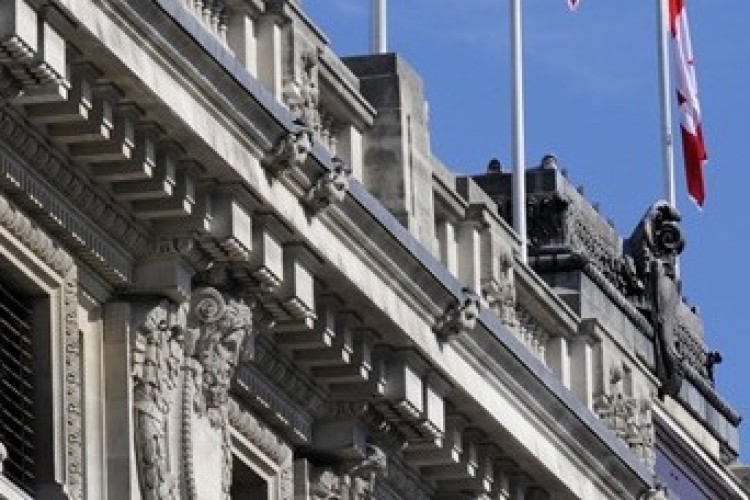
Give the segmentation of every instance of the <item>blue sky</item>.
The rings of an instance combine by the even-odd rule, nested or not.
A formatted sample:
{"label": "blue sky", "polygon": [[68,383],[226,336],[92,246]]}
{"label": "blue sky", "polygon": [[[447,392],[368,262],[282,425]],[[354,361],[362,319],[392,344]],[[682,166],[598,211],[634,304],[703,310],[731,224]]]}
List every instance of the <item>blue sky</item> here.
{"label": "blue sky", "polygon": [[[583,184],[588,200],[599,202],[604,215],[613,218],[619,233],[628,236],[649,205],[664,195],[660,158],[656,47],[656,1],[641,0],[626,3],[596,0],[582,0],[578,13],[568,12],[565,0],[530,0],[523,3],[526,112],[526,163],[534,166],[547,151],[556,154],[574,184]],[[704,211],[698,211],[686,197],[681,157],[676,153],[678,200],[688,241],[682,260],[684,295],[702,311],[709,348],[721,351],[724,361],[716,370],[719,390],[741,414],[750,419],[750,390],[745,385],[750,377],[750,333],[746,324],[750,303],[746,298],[750,277],[750,221],[750,173],[744,162],[750,158],[750,129],[742,120],[750,115],[746,76],[750,76],[750,39],[743,33],[750,18],[750,2],[737,0],[690,0],[688,6],[709,162],[706,168],[707,199]],[[432,152],[454,170],[466,173],[483,172],[490,157],[497,157],[506,165],[510,164],[508,0],[392,0],[389,4],[389,50],[400,53],[422,75],[430,107]],[[330,38],[333,50],[340,55],[363,54],[368,50],[370,0],[303,0],[303,7]],[[750,456],[750,420],[742,428],[742,458]]]}

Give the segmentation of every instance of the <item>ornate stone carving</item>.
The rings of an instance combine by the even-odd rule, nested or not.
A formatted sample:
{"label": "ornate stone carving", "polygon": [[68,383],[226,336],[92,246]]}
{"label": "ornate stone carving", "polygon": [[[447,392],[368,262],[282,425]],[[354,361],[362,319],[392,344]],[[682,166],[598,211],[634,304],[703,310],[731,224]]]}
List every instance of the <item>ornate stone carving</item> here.
{"label": "ornate stone carving", "polygon": [[282,440],[268,425],[258,418],[252,413],[244,409],[234,400],[230,400],[228,404],[228,416],[230,424],[244,437],[277,464],[281,465],[288,462],[292,457],[293,453],[291,447]]}
{"label": "ornate stone carving", "polygon": [[344,200],[349,187],[349,179],[351,175],[351,168],[339,158],[335,157],[332,160],[332,165],[330,170],[326,170],[311,187],[305,195],[305,203],[313,212],[317,212],[327,207],[333,203],[340,203]]}
{"label": "ornate stone carving", "polygon": [[503,324],[508,327],[513,328],[518,325],[518,319],[516,315],[516,292],[514,280],[513,257],[510,249],[505,249],[498,255],[500,276],[498,280],[492,279],[485,279],[482,285],[482,292],[490,307],[498,316]]}
{"label": "ornate stone carving", "polygon": [[566,212],[571,203],[569,198],[556,192],[529,196],[527,201],[529,228],[528,233],[530,242],[533,246],[540,247],[551,245],[561,245],[567,243],[568,232],[566,222]]}
{"label": "ornate stone carving", "polygon": [[135,417],[135,444],[141,493],[145,500],[170,500],[179,498],[178,485],[168,462],[168,440],[166,423],[170,405],[176,398],[173,393],[178,383],[178,378],[183,359],[184,320],[175,307],[164,301],[149,312],[141,326],[136,331],[132,349],[134,413]]}
{"label": "ornate stone carving", "polygon": [[297,121],[294,129],[281,138],[277,144],[267,155],[263,161],[265,168],[272,174],[277,176],[284,172],[294,168],[302,168],[304,165],[313,146],[313,138],[312,131],[308,126],[301,122]]}
{"label": "ornate stone carving", "polygon": [[475,328],[480,306],[479,301],[479,297],[471,290],[467,288],[462,288],[460,298],[456,298],[446,309],[442,316],[437,319],[434,330],[439,337],[443,340],[447,340],[461,333],[470,331]]}
{"label": "ornate stone carving", "polygon": [[594,404],[594,409],[599,417],[638,455],[649,468],[653,468],[655,463],[655,455],[654,446],[655,440],[651,414],[651,402],[647,399],[641,399],[625,394],[622,385],[622,373],[619,368],[613,367],[610,371],[609,388],[597,398]]}
{"label": "ornate stone carving", "polygon": [[310,479],[310,492],[312,498],[322,500],[375,500],[375,486],[378,479],[387,475],[388,471],[388,461],[383,450],[374,445],[368,444],[366,448],[366,456],[360,463],[355,465],[347,472],[340,475],[327,468],[323,469],[314,468]]}
{"label": "ornate stone carving", "polygon": [[298,78],[287,80],[283,93],[283,97],[293,115],[317,135],[321,133],[322,121],[319,106],[320,93],[319,84],[319,66],[318,61],[320,54],[319,50],[314,49],[304,51],[299,60],[299,70]]}
{"label": "ornate stone carving", "polygon": [[[137,223],[100,188],[92,184],[81,169],[74,168],[39,134],[24,123],[22,118],[6,104],[0,103],[0,139],[13,149],[14,155],[0,148],[0,164],[3,174],[3,182],[11,183],[13,189],[21,189],[34,208],[43,208],[48,215],[43,221],[56,230],[64,228],[67,236],[63,239],[74,248],[80,249],[80,257],[99,271],[108,279],[118,284],[128,280],[131,263],[124,253],[107,242],[107,237],[82,218],[80,212],[96,220],[103,231],[123,245],[130,253],[138,255],[146,248],[146,230]],[[50,190],[31,171],[36,173],[59,189],[60,196]]]}
{"label": "ornate stone carving", "polygon": [[655,260],[670,268],[666,270],[669,277],[674,278],[674,270],[671,266],[675,257],[681,253],[685,245],[684,237],[678,223],[681,219],[679,212],[665,201],[658,201],[650,207],[627,242],[628,252],[634,259],[638,274],[644,279],[650,271],[649,266]]}
{"label": "ornate stone carving", "polygon": [[682,302],[678,284],[675,280],[675,259],[684,248],[685,242],[678,224],[680,217],[678,212],[666,202],[660,200],[651,206],[627,242],[628,253],[633,257],[638,275],[646,285],[644,300],[640,307],[649,316],[655,332],[656,371],[661,383],[660,394],[677,395],[685,375],[684,355],[680,353],[679,328],[680,307]]}
{"label": "ornate stone carving", "polygon": [[68,274],[64,284],[65,350],[65,415],[67,444],[67,485],[69,498],[73,500],[79,500],[84,498],[84,482],[83,443],[82,390],[82,362],[81,358],[82,344],[82,338],[78,323],[78,297],[77,274],[71,270]]}
{"label": "ornate stone carving", "polygon": [[41,229],[16,207],[0,194],[0,225],[6,229],[46,264],[59,274],[65,277],[73,266],[73,260],[65,249],[48,237],[45,232]]}
{"label": "ornate stone carving", "polygon": [[228,391],[233,373],[239,359],[240,351],[246,334],[255,335],[252,326],[252,315],[250,307],[232,299],[225,301],[220,292],[212,288],[203,288],[193,292],[190,307],[190,318],[196,327],[190,329],[192,334],[186,347],[186,355],[191,356],[201,364],[196,385],[199,389],[196,395],[196,411],[200,414],[206,414],[213,425],[217,427],[225,426],[227,418]]}
{"label": "ornate stone carving", "polygon": [[516,314],[518,318],[518,328],[514,329],[513,331],[522,343],[535,355],[544,362],[545,358],[546,345],[551,336],[550,334],[533,315],[519,304],[516,309]]}
{"label": "ornate stone carving", "polygon": [[[231,298],[227,299],[215,288],[202,288],[193,292],[189,308],[175,306],[165,301],[149,311],[142,325],[135,334],[132,351],[136,434],[135,438],[139,477],[143,498],[152,500],[177,499],[180,491],[174,474],[169,465],[167,421],[171,413],[171,406],[181,400],[180,414],[181,473],[187,498],[200,497],[195,478],[194,425],[203,421],[208,422],[206,429],[217,432],[221,446],[221,490],[227,499],[231,480],[232,462],[229,429],[229,386],[242,349],[253,341],[252,315],[250,306]],[[182,389],[177,387],[182,376]]]}

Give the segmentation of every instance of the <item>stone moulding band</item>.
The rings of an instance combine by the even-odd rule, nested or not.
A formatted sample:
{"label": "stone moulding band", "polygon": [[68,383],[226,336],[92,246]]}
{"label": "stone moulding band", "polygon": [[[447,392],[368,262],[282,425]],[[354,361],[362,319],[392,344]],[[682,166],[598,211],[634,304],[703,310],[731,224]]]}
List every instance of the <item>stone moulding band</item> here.
{"label": "stone moulding band", "polygon": [[66,250],[53,240],[26,215],[7,199],[4,195],[0,194],[0,225],[6,229],[26,246],[30,251],[61,276],[66,276],[75,263]]}

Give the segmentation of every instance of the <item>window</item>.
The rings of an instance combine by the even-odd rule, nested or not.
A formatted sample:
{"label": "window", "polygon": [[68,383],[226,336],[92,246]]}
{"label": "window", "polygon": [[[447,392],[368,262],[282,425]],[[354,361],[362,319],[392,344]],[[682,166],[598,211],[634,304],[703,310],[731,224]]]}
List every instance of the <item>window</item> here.
{"label": "window", "polygon": [[266,500],[268,497],[268,489],[266,481],[252,470],[244,461],[235,456],[233,457],[232,482],[230,492],[230,496],[231,500]]}
{"label": "window", "polygon": [[0,284],[0,440],[6,447],[8,456],[4,463],[4,473],[12,481],[30,494],[34,493],[35,473],[35,433],[34,400],[35,386],[32,319],[33,315],[31,302],[26,298],[9,287]]}

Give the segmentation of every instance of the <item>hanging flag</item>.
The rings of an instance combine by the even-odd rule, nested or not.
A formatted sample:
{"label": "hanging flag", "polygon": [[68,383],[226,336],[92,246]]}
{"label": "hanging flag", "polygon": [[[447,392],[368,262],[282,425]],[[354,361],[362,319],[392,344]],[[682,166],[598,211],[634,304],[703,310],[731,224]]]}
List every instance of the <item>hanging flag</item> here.
{"label": "hanging flag", "polygon": [[702,131],[698,92],[687,15],[685,7],[685,0],[669,0],[669,18],[677,71],[677,101],[681,111],[681,130],[688,194],[699,207],[703,206],[705,199],[705,188],[703,174],[703,170],[707,157]]}
{"label": "hanging flag", "polygon": [[567,0],[569,8],[574,11],[577,9],[580,2],[580,0]]}

